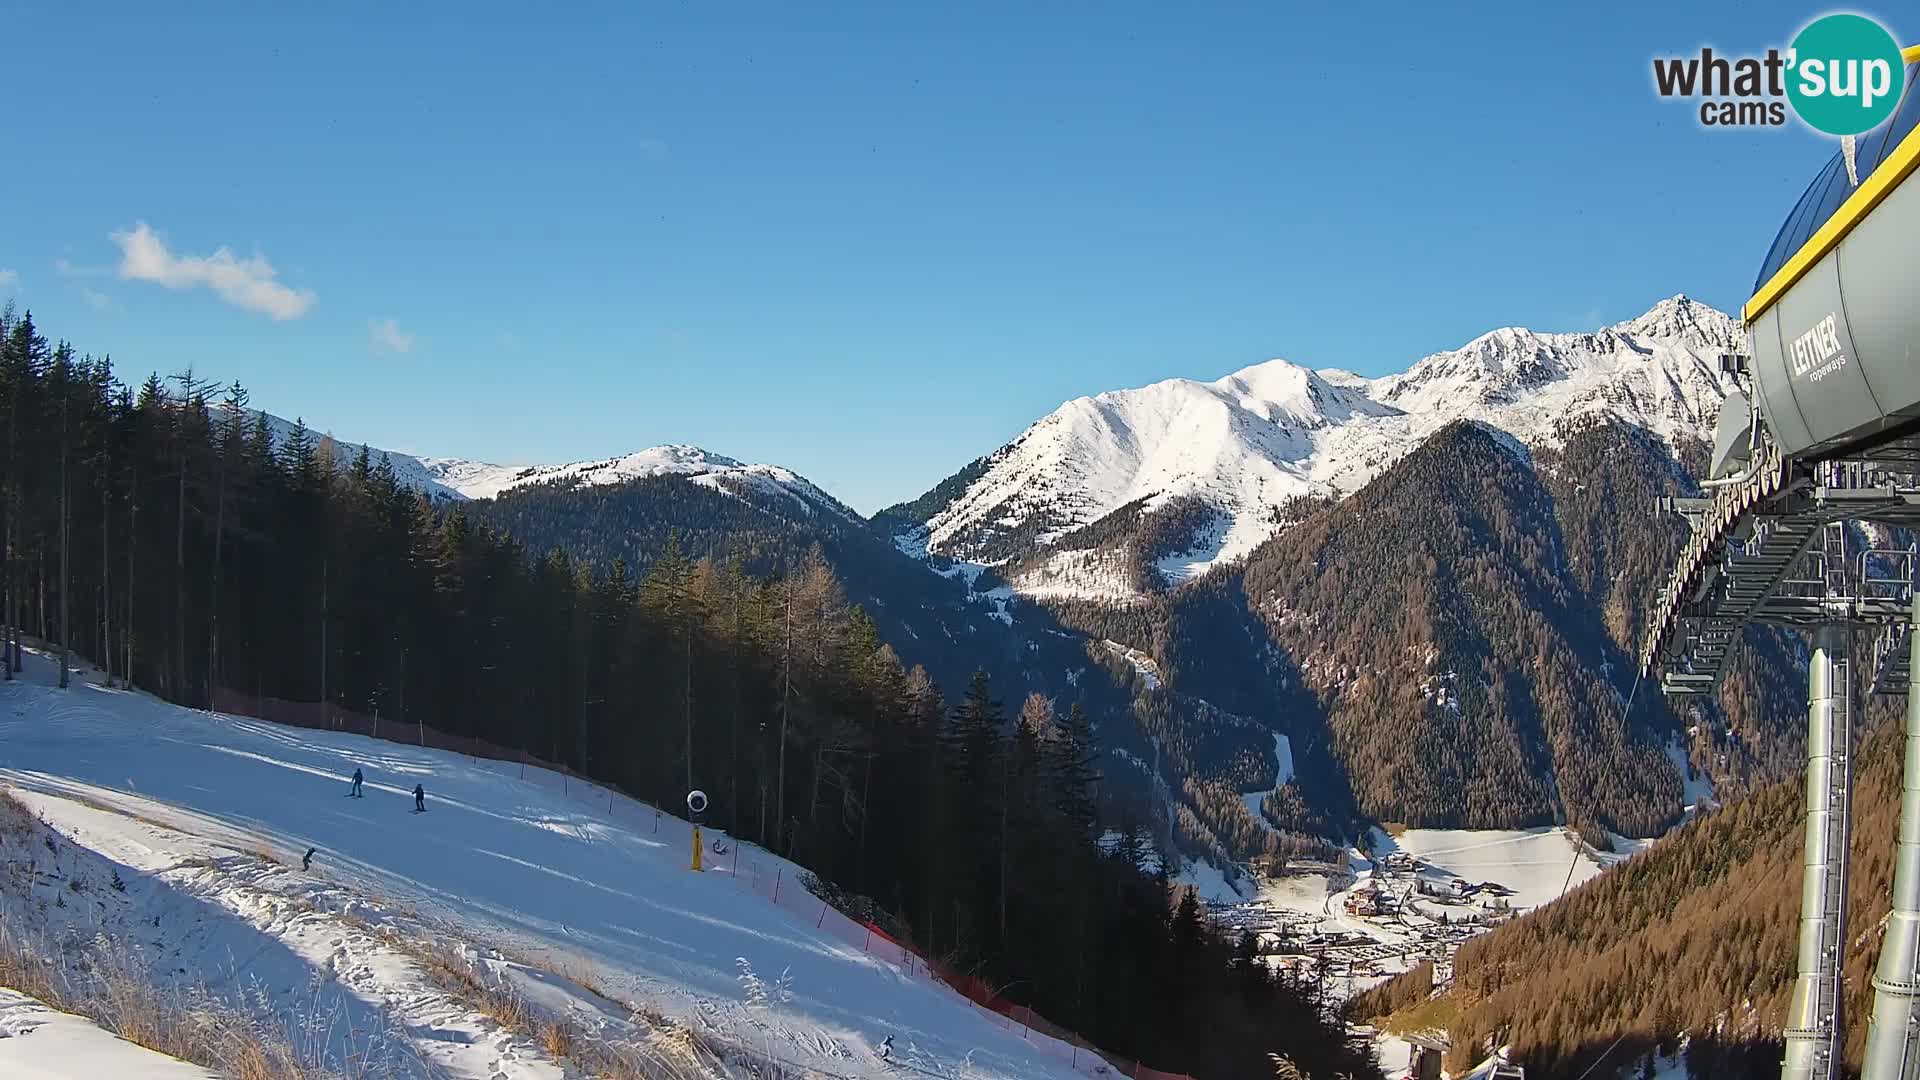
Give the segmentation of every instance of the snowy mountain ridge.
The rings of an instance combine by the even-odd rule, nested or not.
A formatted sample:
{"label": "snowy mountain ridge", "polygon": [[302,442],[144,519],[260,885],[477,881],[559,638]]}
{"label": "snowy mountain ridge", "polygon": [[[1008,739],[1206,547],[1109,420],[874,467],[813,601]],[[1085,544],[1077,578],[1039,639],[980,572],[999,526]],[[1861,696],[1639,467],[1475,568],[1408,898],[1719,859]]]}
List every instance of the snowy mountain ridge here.
{"label": "snowy mountain ridge", "polygon": [[[576,483],[582,486],[610,486],[653,477],[675,475],[739,498],[757,497],[770,503],[810,514],[821,512],[858,522],[855,511],[792,470],[778,465],[745,463],[695,446],[676,444],[656,446],[613,458],[587,460],[555,465],[502,465],[460,458],[424,456],[369,447],[372,457],[386,456],[400,483],[438,498],[457,501],[493,498],[520,487],[549,482]],[[284,443],[296,424],[266,413],[277,446]],[[345,465],[362,444],[342,443],[346,453],[336,455],[336,462]],[[326,438],[323,432],[310,432],[310,439]]]}
{"label": "snowy mountain ridge", "polygon": [[1190,518],[1195,500],[1216,515],[1212,524],[1187,530],[1186,549],[1158,554],[1157,572],[1169,584],[1249,553],[1281,527],[1278,511],[1291,496],[1339,497],[1360,488],[1448,422],[1476,421],[1527,446],[1554,445],[1567,420],[1604,414],[1641,427],[1667,442],[1708,431],[1729,385],[1719,370],[1718,355],[1739,348],[1744,333],[1732,317],[1683,296],[1673,296],[1637,318],[1588,333],[1541,333],[1514,327],[1493,330],[1456,349],[1425,356],[1400,374],[1371,379],[1338,369],[1312,370],[1281,359],[1258,364],[1212,382],[1177,379],[1070,400],[984,460],[984,470],[926,520],[921,540],[933,554],[995,566],[1020,558],[1015,589],[1040,596],[1116,596],[1130,591],[1103,579],[1098,553],[1080,549],[1048,552],[1048,546],[1126,506],[1151,511],[1179,503]]}

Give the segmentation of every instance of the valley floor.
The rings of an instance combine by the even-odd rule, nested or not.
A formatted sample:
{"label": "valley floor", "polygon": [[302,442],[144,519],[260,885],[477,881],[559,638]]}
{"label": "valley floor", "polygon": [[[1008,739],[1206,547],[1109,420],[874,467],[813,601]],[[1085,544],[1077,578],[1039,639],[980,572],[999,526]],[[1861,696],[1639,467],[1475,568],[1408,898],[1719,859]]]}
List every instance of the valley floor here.
{"label": "valley floor", "polygon": [[[1644,847],[1647,841],[1631,841],[1620,855],[1593,851],[1566,829],[1540,828],[1524,830],[1405,830],[1391,835],[1376,829],[1371,836],[1372,860],[1352,849],[1344,866],[1301,866],[1283,878],[1258,882],[1254,898],[1232,902],[1233,891],[1215,897],[1214,916],[1231,927],[1259,930],[1270,947],[1282,948],[1268,963],[1307,979],[1320,979],[1323,992],[1337,1000],[1347,999],[1427,960],[1434,961],[1437,981],[1451,978],[1451,957],[1460,943],[1525,910],[1545,904]],[[1373,1037],[1380,1065],[1389,1079],[1406,1075],[1411,1044],[1393,1034],[1380,1032]],[[1349,911],[1348,901],[1377,892],[1408,900],[1404,912],[1370,915]],[[1442,891],[1458,878],[1472,884],[1495,883],[1509,895],[1480,894],[1463,900],[1422,895],[1420,886]],[[1401,854],[1418,860],[1418,869],[1389,867],[1387,860]],[[1276,939],[1283,934],[1291,941],[1283,947]]]}

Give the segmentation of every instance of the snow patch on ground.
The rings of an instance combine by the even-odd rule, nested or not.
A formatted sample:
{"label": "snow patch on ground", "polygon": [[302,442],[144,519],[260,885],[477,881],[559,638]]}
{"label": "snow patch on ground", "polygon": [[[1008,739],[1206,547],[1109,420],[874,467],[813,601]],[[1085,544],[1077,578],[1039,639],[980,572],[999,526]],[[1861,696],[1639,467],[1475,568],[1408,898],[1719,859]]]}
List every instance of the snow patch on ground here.
{"label": "snow patch on ground", "polygon": [[1180,873],[1171,878],[1176,887],[1189,887],[1195,890],[1200,900],[1210,904],[1230,904],[1247,900],[1255,894],[1255,886],[1241,874],[1230,876],[1210,862],[1198,860],[1183,861]]}
{"label": "snow patch on ground", "polygon": [[1242,799],[1252,817],[1264,825],[1268,824],[1260,808],[1268,794],[1276,793],[1294,777],[1294,768],[1290,742],[1285,735],[1274,734],[1277,780],[1271,789],[1243,794]]}
{"label": "snow patch on ground", "polygon": [[90,1019],[54,1010],[34,998],[0,987],[0,1075],[13,1080],[96,1080],[107,1077],[140,1078],[144,1080],[213,1080],[215,1073],[130,1043],[101,1028]]}
{"label": "snow patch on ground", "polygon": [[1228,515],[1215,515],[1212,521],[1185,550],[1163,556],[1155,561],[1154,567],[1162,582],[1171,587],[1202,576],[1222,559],[1234,521]]}
{"label": "snow patch on ground", "polygon": [[1400,850],[1432,864],[1434,876],[1459,877],[1471,882],[1494,881],[1514,891],[1510,901],[1514,908],[1533,908],[1549,902],[1568,890],[1598,875],[1604,868],[1569,831],[1551,826],[1525,830],[1454,830],[1410,829],[1392,837],[1377,829],[1373,831],[1376,855]]}
{"label": "snow patch on ground", "polygon": [[1670,741],[1665,748],[1666,755],[1674,765],[1683,783],[1683,805],[1686,814],[1690,816],[1700,809],[1711,809],[1716,805],[1711,778],[1703,772],[1691,768],[1685,746],[1676,741]]}
{"label": "snow patch on ground", "polygon": [[1142,680],[1148,690],[1157,690],[1163,685],[1155,661],[1145,653],[1110,639],[1103,639],[1098,643],[1111,653],[1127,661]]}
{"label": "snow patch on ground", "polygon": [[1137,601],[1140,595],[1129,580],[1125,556],[1121,551],[1097,548],[1049,552],[1036,563],[1020,570],[1014,578],[1014,585],[1021,594],[1035,599],[1064,598],[1096,598],[1114,601]]}

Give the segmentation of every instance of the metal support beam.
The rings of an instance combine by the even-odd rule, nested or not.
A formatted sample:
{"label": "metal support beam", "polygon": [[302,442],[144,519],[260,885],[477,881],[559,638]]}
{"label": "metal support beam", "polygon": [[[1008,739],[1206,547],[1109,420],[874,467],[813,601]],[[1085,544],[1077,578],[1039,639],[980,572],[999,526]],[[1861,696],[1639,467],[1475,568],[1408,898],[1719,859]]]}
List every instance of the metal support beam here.
{"label": "metal support beam", "polygon": [[[1907,687],[1904,775],[1891,907],[1875,978],[1875,997],[1868,1035],[1862,1080],[1920,1080],[1920,679],[1909,679]],[[1920,634],[1907,634],[1911,671],[1920,672]],[[1920,627],[1920,590],[1913,597],[1913,624]]]}
{"label": "metal support beam", "polygon": [[1798,973],[1787,1018],[1783,1080],[1830,1080],[1844,1073],[1840,1057],[1842,960],[1845,939],[1846,861],[1850,820],[1850,712],[1852,675],[1848,655],[1848,630],[1837,624],[1817,629],[1809,669],[1809,718],[1805,852],[1798,952]]}

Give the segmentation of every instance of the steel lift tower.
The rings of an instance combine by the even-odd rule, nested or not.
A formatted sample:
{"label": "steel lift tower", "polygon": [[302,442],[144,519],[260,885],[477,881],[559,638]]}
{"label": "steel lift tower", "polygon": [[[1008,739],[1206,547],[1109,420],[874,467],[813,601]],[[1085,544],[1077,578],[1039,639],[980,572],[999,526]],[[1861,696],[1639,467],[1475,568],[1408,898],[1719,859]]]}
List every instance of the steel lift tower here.
{"label": "steel lift tower", "polygon": [[[1743,313],[1751,353],[1721,361],[1744,382],[1722,407],[1703,497],[1663,500],[1662,510],[1684,514],[1693,529],[1655,603],[1641,657],[1641,672],[1671,696],[1714,693],[1747,625],[1766,624],[1799,629],[1809,636],[1806,826],[1797,976],[1787,1023],[1783,1080],[1825,1080],[1843,1075],[1842,971],[1846,941],[1847,856],[1851,815],[1851,741],[1857,692],[1907,695],[1905,772],[1891,912],[1882,939],[1863,1080],[1920,1080],[1920,681],[1911,677],[1920,663],[1920,595],[1915,578],[1920,522],[1920,183],[1907,183],[1920,161],[1920,48],[1909,48],[1905,96],[1891,121],[1830,160],[1783,224]],[[1872,642],[1856,657],[1854,642]]]}

